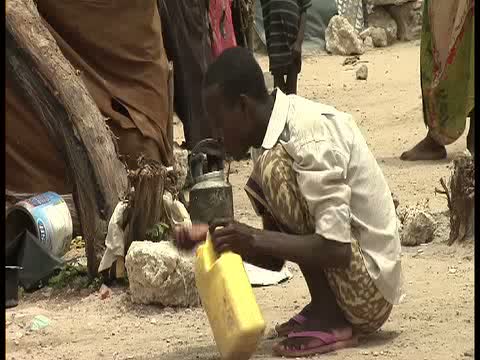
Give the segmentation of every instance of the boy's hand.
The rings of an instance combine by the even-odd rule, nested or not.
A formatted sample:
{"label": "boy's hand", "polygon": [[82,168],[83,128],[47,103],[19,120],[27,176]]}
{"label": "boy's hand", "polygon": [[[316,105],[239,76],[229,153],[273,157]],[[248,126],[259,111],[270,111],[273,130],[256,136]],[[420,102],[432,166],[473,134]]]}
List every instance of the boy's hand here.
{"label": "boy's hand", "polygon": [[202,242],[206,240],[208,229],[208,225],[204,224],[193,224],[190,226],[179,226],[175,228],[175,243],[179,248],[189,250],[193,248],[198,242]]}
{"label": "boy's hand", "polygon": [[[212,239],[216,253],[220,253],[230,251],[234,252],[242,256],[247,256],[251,254],[253,249],[255,229],[243,224],[236,222],[231,222],[227,224],[221,222],[212,224],[211,229]],[[217,230],[215,229],[220,226],[225,226],[222,228]]]}

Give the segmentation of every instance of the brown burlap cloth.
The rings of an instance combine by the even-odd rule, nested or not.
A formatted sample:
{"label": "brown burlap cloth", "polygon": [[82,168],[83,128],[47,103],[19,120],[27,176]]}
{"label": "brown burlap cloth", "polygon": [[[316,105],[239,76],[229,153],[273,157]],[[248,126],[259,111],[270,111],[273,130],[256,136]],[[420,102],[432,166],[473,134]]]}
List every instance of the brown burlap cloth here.
{"label": "brown burlap cloth", "polygon": [[[103,115],[108,118],[107,123],[117,137],[120,153],[127,156],[129,166],[134,166],[137,158],[141,153],[166,165],[170,164],[172,156],[167,137],[168,109],[168,63],[163,44],[160,18],[156,1],[132,0],[37,0],[38,9],[64,55],[81,73],[82,78]],[[14,91],[11,77],[6,73],[6,188],[14,191],[35,193],[50,190],[63,194],[71,192],[73,187],[66,180],[66,165],[56,145],[56,140],[49,138],[48,132],[21,93]]]}

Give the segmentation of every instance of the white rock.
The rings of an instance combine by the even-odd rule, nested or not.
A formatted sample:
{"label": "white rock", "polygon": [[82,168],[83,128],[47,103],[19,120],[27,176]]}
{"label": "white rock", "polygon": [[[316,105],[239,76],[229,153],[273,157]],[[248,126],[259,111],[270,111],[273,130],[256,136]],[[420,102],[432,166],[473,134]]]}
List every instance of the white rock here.
{"label": "white rock", "polygon": [[404,41],[409,41],[414,40],[420,37],[422,28],[423,8],[423,0],[416,0],[418,1],[413,1],[397,6],[389,6],[388,10],[392,17],[396,21],[397,27],[397,39]]}
{"label": "white rock", "polygon": [[374,45],[373,40],[371,36],[367,36],[363,41],[365,50],[366,49],[370,49],[374,47]]}
{"label": "white rock", "polygon": [[373,28],[369,28],[371,27],[367,28],[361,32],[360,33],[359,35],[362,40],[364,40],[368,37],[371,37],[371,33]]}
{"label": "white rock", "polygon": [[359,80],[367,80],[368,76],[368,68],[365,64],[361,66],[360,67],[356,72],[356,79]]}
{"label": "white rock", "polygon": [[372,28],[371,33],[372,40],[375,47],[385,47],[389,44],[388,43],[386,32],[384,29],[380,28]]}
{"label": "white rock", "polygon": [[325,32],[326,49],[330,54],[347,56],[352,55],[362,55],[364,52],[363,42],[353,27],[346,18],[337,15],[332,17]]}
{"label": "white rock", "polygon": [[387,37],[388,45],[394,43],[397,39],[397,23],[388,12],[385,8],[381,7],[377,7],[373,9],[373,13],[368,15],[367,22],[369,27],[380,28],[384,29],[386,33]]}
{"label": "white rock", "polygon": [[399,213],[399,217],[402,222],[402,226],[400,232],[401,244],[405,246],[416,246],[422,244],[431,242],[433,239],[437,224],[428,209],[416,206],[417,207],[409,207],[403,210]]}
{"label": "white rock", "polygon": [[180,253],[171,242],[164,241],[156,243],[148,241],[143,241],[139,242],[132,242],[127,254],[125,261],[125,265],[127,270],[132,301],[136,303],[147,304],[159,304],[165,306],[196,306],[200,304],[199,296],[195,285],[194,264],[194,255]]}

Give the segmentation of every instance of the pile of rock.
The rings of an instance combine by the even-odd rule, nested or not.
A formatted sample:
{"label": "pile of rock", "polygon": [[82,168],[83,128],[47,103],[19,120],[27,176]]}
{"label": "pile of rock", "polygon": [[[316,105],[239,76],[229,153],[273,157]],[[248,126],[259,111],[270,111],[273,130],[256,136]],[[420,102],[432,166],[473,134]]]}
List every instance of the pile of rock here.
{"label": "pile of rock", "polygon": [[397,210],[400,239],[403,246],[416,246],[432,242],[435,236],[435,232],[438,225],[427,203],[422,204],[420,203],[414,206],[400,207],[395,210]]}
{"label": "pile of rock", "polygon": [[374,47],[385,47],[392,44],[397,40],[404,41],[410,41],[420,37],[422,25],[423,4],[423,0],[367,0],[367,6],[366,29],[359,33],[350,22],[344,17],[337,15],[331,19],[325,33],[326,49],[330,54],[347,56],[350,55],[360,55],[364,53],[366,49]]}
{"label": "pile of rock", "polygon": [[[421,32],[422,24],[423,0],[367,0],[368,5],[367,26],[366,32],[363,37],[364,42],[368,36],[371,36],[375,46],[388,46],[398,40],[403,41],[410,41],[419,38]],[[377,40],[377,45],[375,44],[374,31],[377,38],[382,37],[381,41]],[[384,40],[386,37],[386,43]]]}

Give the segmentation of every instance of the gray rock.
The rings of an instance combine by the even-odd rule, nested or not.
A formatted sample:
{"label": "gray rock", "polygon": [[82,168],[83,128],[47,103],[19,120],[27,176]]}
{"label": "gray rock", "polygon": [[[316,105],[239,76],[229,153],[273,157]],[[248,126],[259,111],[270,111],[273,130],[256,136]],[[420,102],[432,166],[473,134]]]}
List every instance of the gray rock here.
{"label": "gray rock", "polygon": [[375,7],[372,14],[368,15],[367,22],[369,27],[380,28],[384,29],[386,33],[387,37],[388,45],[394,43],[397,39],[397,24],[395,21],[385,8],[381,7]]}
{"label": "gray rock", "polygon": [[421,34],[423,13],[423,0],[417,0],[397,6],[389,6],[388,10],[392,17],[397,22],[397,38],[402,41],[411,41],[419,38]]}
{"label": "gray rock", "polygon": [[386,32],[384,29],[380,28],[372,28],[371,33],[372,41],[375,47],[386,47],[388,44]]}
{"label": "gray rock", "polygon": [[346,18],[337,15],[332,17],[325,32],[326,50],[333,55],[341,55],[345,56],[354,55],[360,55],[364,53],[364,49],[363,42],[353,27]]}
{"label": "gray rock", "polygon": [[356,72],[356,79],[359,80],[367,80],[368,76],[368,68],[366,65],[362,65]]}
{"label": "gray rock", "polygon": [[401,244],[405,246],[417,246],[421,244],[428,243],[433,240],[437,225],[434,218],[427,208],[419,206],[414,207],[409,207],[398,210],[399,220],[401,221],[400,234]]}
{"label": "gray rock", "polygon": [[371,36],[367,36],[363,41],[365,50],[366,49],[370,49],[374,47],[374,45],[373,40]]}
{"label": "gray rock", "polygon": [[364,40],[368,37],[371,37],[371,33],[373,28],[369,27],[370,28],[367,28],[361,32],[360,33],[359,35],[362,40]]}
{"label": "gray rock", "polygon": [[131,298],[134,303],[147,304],[159,304],[165,306],[181,306],[186,307],[199,305],[200,301],[195,282],[194,267],[195,255],[180,253],[172,243],[164,241],[156,243],[148,241],[142,241],[140,242],[132,242],[125,259],[125,264],[128,275]]}
{"label": "gray rock", "polygon": [[367,4],[371,6],[376,6],[395,5],[400,5],[408,2],[412,0],[367,0]]}

